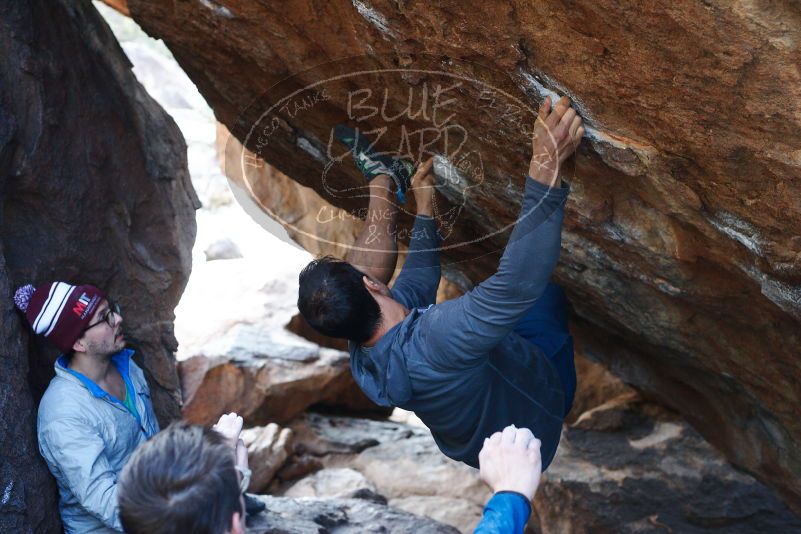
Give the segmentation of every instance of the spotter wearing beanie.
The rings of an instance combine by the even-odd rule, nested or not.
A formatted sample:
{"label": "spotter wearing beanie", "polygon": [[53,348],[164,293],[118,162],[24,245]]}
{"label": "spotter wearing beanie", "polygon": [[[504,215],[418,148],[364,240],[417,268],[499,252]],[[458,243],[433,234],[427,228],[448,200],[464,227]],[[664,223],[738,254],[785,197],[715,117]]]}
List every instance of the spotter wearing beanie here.
{"label": "spotter wearing beanie", "polygon": [[29,284],[17,289],[14,299],[17,308],[24,313],[27,320],[34,332],[53,342],[59,350],[65,353],[71,351],[75,341],[81,337],[97,307],[105,297],[99,289],[90,285],[75,286],[62,282],[51,282],[35,287]]}

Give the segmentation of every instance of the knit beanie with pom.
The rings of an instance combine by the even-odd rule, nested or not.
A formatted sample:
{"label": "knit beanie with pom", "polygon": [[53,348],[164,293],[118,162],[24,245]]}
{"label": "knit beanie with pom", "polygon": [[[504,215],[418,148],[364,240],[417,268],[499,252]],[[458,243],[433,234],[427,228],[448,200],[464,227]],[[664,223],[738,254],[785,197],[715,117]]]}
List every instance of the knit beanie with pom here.
{"label": "knit beanie with pom", "polygon": [[90,285],[76,286],[57,281],[35,286],[28,284],[17,289],[14,298],[17,308],[22,311],[34,332],[52,341],[60,351],[67,352],[71,350],[76,340],[80,338],[84,330],[88,325],[96,308],[105,297],[99,289]]}

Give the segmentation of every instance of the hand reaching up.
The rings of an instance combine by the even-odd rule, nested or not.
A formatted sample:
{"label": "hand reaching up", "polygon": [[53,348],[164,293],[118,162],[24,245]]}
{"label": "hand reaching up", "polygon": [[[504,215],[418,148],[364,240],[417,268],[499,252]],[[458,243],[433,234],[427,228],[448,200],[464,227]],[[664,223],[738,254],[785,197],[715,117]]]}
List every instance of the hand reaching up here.
{"label": "hand reaching up", "polygon": [[540,481],[542,466],[540,447],[541,443],[528,428],[520,428],[510,425],[501,432],[497,432],[484,440],[484,445],[479,454],[480,476],[492,489],[494,493],[501,491],[513,491],[521,494],[529,500],[533,499]]}
{"label": "hand reaching up", "polygon": [[562,97],[551,110],[551,97],[547,97],[540,108],[532,140],[532,147],[533,151],[528,174],[535,180],[545,185],[552,186],[558,186],[558,176],[561,163],[574,153],[585,132],[581,119],[570,105],[569,97]]}
{"label": "hand reaching up", "polygon": [[436,190],[434,185],[433,164],[433,156],[419,166],[411,180],[411,188],[414,194],[416,206],[416,211],[417,215],[428,216],[432,216],[433,210],[433,200]]}
{"label": "hand reaching up", "polygon": [[232,413],[222,415],[217,423],[212,428],[224,436],[230,443],[232,448],[236,449],[240,434],[243,427],[243,418],[232,412]]}

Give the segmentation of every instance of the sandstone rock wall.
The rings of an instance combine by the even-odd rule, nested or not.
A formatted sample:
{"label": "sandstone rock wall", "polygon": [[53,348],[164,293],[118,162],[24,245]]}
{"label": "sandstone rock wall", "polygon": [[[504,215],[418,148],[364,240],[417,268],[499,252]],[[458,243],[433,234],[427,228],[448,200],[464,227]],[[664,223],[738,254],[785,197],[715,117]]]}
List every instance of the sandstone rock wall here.
{"label": "sandstone rock wall", "polygon": [[[362,183],[356,173],[342,166],[321,180],[331,126],[347,119],[347,91],[370,86],[377,97],[387,88],[387,115],[395,116],[406,108],[410,89],[432,88],[442,79],[419,71],[433,69],[491,84],[504,99],[481,100],[482,91],[466,85],[451,93],[453,120],[471,135],[464,151],[483,154],[481,180],[472,175],[439,184],[444,198],[463,207],[447,243],[473,242],[446,250],[450,272],[476,283],[492,272],[506,233],[474,242],[515,219],[528,151],[525,127],[529,111],[548,93],[570,94],[590,128],[573,167],[565,170],[573,188],[563,236],[563,256],[556,276],[566,287],[593,355],[650,396],[677,409],[733,462],[762,478],[797,509],[801,498],[801,422],[796,413],[800,398],[801,248],[801,151],[800,17],[792,2],[705,2],[686,0],[665,4],[599,1],[559,2],[391,2],[387,0],[267,3],[227,0],[192,3],[128,1],[129,13],[152,35],[163,38],[223,122],[252,151],[304,186],[311,187],[338,208],[353,209],[365,205],[362,197],[338,194]],[[377,70],[363,86],[341,83],[320,98],[302,88],[342,72],[343,65],[350,70]],[[297,89],[304,98],[284,109],[269,107]],[[270,125],[268,142],[248,135],[253,124]],[[385,138],[384,147],[398,146],[403,133],[394,128]],[[431,146],[442,155],[437,170],[449,171],[441,139]],[[377,115],[362,122],[364,129],[379,128],[385,117]],[[422,118],[407,116],[407,132],[424,126]]]}
{"label": "sandstone rock wall", "polygon": [[136,81],[116,41],[89,1],[4,2],[0,8],[0,165],[0,336],[3,348],[0,364],[0,494],[0,532],[60,532],[55,485],[38,453],[35,437],[35,404],[52,375],[53,349],[29,336],[23,319],[13,310],[12,294],[18,285],[55,279],[96,284],[122,303],[126,331],[146,372],[161,423],[178,416],[179,390],[173,355],[176,344],[172,331],[172,314],[190,270],[190,249],[194,238],[196,198],[187,174],[184,140],[171,119],[155,104]]}

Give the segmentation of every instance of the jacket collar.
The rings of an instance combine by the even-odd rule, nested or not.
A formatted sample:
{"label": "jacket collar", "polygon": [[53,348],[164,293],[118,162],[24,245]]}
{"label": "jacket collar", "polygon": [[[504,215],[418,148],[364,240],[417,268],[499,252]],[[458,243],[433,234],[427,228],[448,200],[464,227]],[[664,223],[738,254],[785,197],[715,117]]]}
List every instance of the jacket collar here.
{"label": "jacket collar", "polygon": [[[69,359],[66,354],[62,354],[57,359],[54,365],[56,375],[60,377],[77,383],[88,389],[93,396],[97,398],[109,397],[104,390],[83,374],[73,370],[68,367]],[[123,378],[126,384],[130,382],[129,371],[130,359],[135,352],[131,349],[126,348],[110,357]]]}
{"label": "jacket collar", "polygon": [[408,402],[412,396],[411,382],[409,378],[406,363],[406,357],[403,346],[408,338],[413,332],[413,326],[419,316],[429,310],[430,306],[426,308],[420,308],[412,309],[405,319],[384,334],[373,347],[366,349],[362,347],[352,353],[351,358],[351,367],[353,375],[363,392],[375,403],[382,406],[401,406]]}

